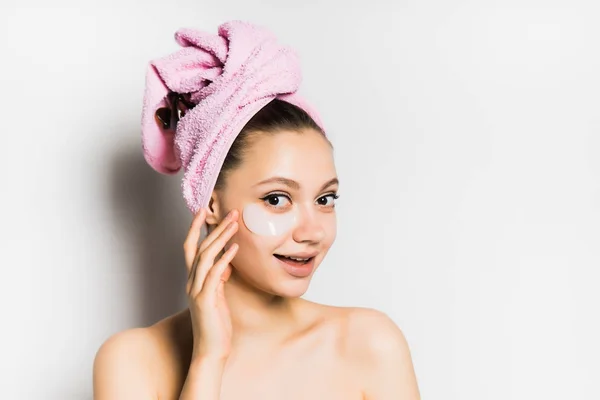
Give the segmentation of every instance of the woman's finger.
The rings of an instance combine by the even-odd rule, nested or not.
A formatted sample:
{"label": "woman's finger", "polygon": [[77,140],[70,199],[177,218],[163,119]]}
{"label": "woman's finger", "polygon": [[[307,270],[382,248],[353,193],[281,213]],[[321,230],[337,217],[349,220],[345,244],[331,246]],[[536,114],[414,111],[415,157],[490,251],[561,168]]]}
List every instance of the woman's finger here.
{"label": "woman's finger", "polygon": [[202,208],[195,216],[192,222],[188,233],[183,245],[186,265],[188,276],[192,268],[193,262],[198,250],[198,241],[200,237],[202,224],[204,223],[206,216],[206,210]]}
{"label": "woman's finger", "polygon": [[215,264],[210,270],[207,275],[202,286],[194,288],[196,294],[197,293],[203,292],[210,296],[216,294],[217,288],[221,282],[221,278],[224,272],[227,268],[237,252],[239,246],[234,242],[229,248]]}
{"label": "woman's finger", "polygon": [[198,241],[200,237],[202,226],[206,219],[207,210],[202,207],[192,222],[188,236],[184,243],[184,249],[186,266],[188,273],[188,281],[194,277],[201,253],[206,247],[208,244],[212,243],[215,239],[228,225],[231,219],[237,219],[236,210],[232,210],[210,234],[203,240],[201,246],[198,245]]}
{"label": "woman's finger", "polygon": [[[201,288],[206,276],[215,263],[215,260],[220,252],[222,251],[227,243],[237,231],[239,224],[234,221],[229,224],[226,229],[222,231],[220,235],[203,251],[199,253],[199,257],[197,261],[197,266],[193,269],[192,274],[189,279],[192,283],[192,287],[197,288]],[[192,289],[193,293],[197,289]]]}
{"label": "woman's finger", "polygon": [[221,235],[221,234],[228,226],[232,221],[236,221],[239,216],[237,210],[233,209],[203,241],[200,246],[199,251],[202,252],[209,246],[211,245],[214,240]]}
{"label": "woman's finger", "polygon": [[231,276],[232,270],[231,264],[229,264],[222,274],[220,279],[224,282],[227,282]]}

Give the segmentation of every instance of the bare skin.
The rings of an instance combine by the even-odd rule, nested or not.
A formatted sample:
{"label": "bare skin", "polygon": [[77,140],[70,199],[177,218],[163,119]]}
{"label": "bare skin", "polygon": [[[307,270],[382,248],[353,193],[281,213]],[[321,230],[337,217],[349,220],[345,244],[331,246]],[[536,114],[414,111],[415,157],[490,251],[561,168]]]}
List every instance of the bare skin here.
{"label": "bare skin", "polygon": [[[258,136],[245,156],[243,167],[236,170],[227,178],[227,189],[223,192],[214,192],[212,205],[195,216],[184,246],[189,277],[186,288],[190,307],[149,327],[129,330],[112,336],[101,346],[94,363],[94,398],[98,400],[141,399],[249,399],[273,399],[416,400],[420,398],[408,345],[400,329],[384,314],[374,309],[325,306],[302,299],[312,276],[301,278],[291,276],[281,268],[273,254],[314,253],[317,267],[333,243],[336,235],[335,211],[331,195],[337,191],[336,173],[330,146],[317,131],[290,132]],[[238,216],[244,205],[270,193],[280,196],[276,212],[283,212],[292,203],[302,207],[300,222],[285,238],[265,239],[248,231]],[[203,221],[211,226],[211,232],[198,248],[199,229]],[[283,177],[294,182],[278,180],[263,184],[258,183],[273,177]]]}

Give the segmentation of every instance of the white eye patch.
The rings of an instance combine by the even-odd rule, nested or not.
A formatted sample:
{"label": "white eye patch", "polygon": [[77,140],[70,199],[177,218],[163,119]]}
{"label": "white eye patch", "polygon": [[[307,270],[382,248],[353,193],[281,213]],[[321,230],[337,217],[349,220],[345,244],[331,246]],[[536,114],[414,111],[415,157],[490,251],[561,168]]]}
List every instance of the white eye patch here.
{"label": "white eye patch", "polygon": [[280,236],[288,232],[294,227],[297,219],[295,209],[289,212],[277,214],[271,213],[262,206],[258,204],[249,204],[244,207],[242,214],[243,220],[246,227],[255,234],[263,236]]}

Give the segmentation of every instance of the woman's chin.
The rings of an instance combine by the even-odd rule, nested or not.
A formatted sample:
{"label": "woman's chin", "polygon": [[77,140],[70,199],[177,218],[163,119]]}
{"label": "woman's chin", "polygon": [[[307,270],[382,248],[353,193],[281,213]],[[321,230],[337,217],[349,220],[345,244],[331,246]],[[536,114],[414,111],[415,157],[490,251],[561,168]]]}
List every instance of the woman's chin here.
{"label": "woman's chin", "polygon": [[308,289],[310,281],[310,278],[306,278],[301,281],[300,280],[292,282],[280,282],[276,287],[276,295],[287,298],[296,298],[300,297],[305,294]]}
{"label": "woman's chin", "polygon": [[281,297],[289,298],[293,299],[294,298],[301,297],[308,289],[308,284],[301,285],[295,284],[294,286],[288,285],[284,287],[282,285],[277,288],[277,295]]}
{"label": "woman's chin", "polygon": [[298,298],[305,294],[309,287],[312,275],[301,278],[294,277],[287,274],[271,274],[267,280],[257,280],[236,271],[235,278],[230,281],[238,281],[246,286],[252,287],[256,290],[284,298]]}
{"label": "woman's chin", "polygon": [[309,287],[311,277],[307,277],[300,279],[278,279],[278,280],[269,282],[263,285],[256,285],[255,287],[270,294],[284,298],[298,298],[305,294]]}

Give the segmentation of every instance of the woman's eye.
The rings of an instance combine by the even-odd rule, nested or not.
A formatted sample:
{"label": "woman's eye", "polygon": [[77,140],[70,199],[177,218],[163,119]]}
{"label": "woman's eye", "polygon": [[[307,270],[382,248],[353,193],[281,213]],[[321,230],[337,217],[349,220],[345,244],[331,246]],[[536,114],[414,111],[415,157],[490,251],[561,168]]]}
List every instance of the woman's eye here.
{"label": "woman's eye", "polygon": [[273,194],[275,195],[270,195],[263,198],[263,199],[269,206],[274,207],[281,208],[286,206],[290,201],[288,197],[284,195],[280,194]]}
{"label": "woman's eye", "polygon": [[335,206],[335,201],[339,196],[336,194],[334,194],[333,193],[328,195],[320,197],[317,201],[318,204],[324,206]]}

